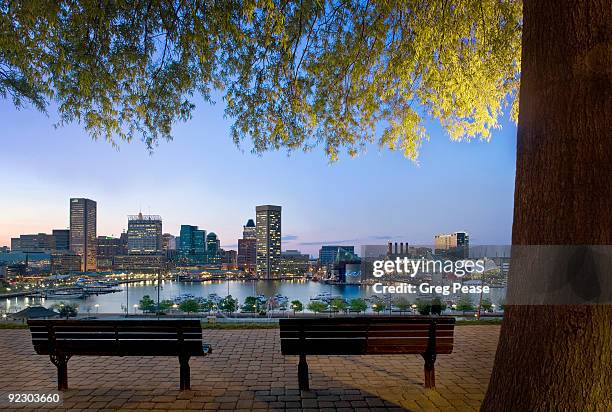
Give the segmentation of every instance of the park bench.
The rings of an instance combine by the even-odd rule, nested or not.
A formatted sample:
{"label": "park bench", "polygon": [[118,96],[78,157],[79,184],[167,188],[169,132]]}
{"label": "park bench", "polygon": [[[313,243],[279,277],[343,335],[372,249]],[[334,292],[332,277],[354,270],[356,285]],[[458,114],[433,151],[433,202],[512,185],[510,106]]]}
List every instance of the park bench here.
{"label": "park bench", "polygon": [[58,369],[58,390],[68,389],[67,374],[68,360],[73,356],[178,356],[180,365],[180,390],[190,389],[190,375],[189,360],[191,356],[205,356],[212,352],[210,345],[202,343],[202,328],[199,320],[133,320],[129,319],[108,320],[28,320],[34,348],[38,355],[49,355],[51,361]]}
{"label": "park bench", "polygon": [[424,316],[399,317],[395,316],[279,319],[282,355],[299,355],[298,372],[299,389],[309,390],[308,366],[306,360],[306,355],[372,355],[395,354],[420,354],[424,359],[425,388],[435,388],[435,373],[434,366],[437,354],[451,354],[453,347],[454,317]]}

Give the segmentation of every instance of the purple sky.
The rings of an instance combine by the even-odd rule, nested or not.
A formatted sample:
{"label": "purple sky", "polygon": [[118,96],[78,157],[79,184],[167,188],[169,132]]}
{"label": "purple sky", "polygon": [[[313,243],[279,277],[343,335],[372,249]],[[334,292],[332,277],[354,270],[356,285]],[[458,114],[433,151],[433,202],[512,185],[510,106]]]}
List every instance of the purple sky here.
{"label": "purple sky", "polygon": [[407,160],[398,152],[381,151],[374,145],[354,160],[345,155],[336,164],[330,164],[319,149],[309,153],[270,152],[260,156],[251,154],[248,142],[241,150],[235,147],[229,135],[230,120],[223,118],[223,103],[212,106],[200,104],[191,121],[175,125],[173,142],[161,143],[150,156],[141,142],[124,143],[118,151],[105,142],[93,142],[77,124],[55,129],[53,125],[57,119],[55,108],[50,106],[48,116],[31,109],[15,110],[10,101],[0,100],[1,143],[0,168],[2,195],[0,205],[0,245],[8,245],[11,237],[26,233],[46,232],[68,226],[69,197],[87,197],[98,201],[98,235],[119,235],[127,226],[127,215],[141,212],[162,215],[164,231],[178,235],[180,224],[192,224],[217,233],[223,245],[235,247],[246,219],[254,218],[256,204],[277,204],[283,207],[283,249],[296,249],[316,255],[321,244],[383,244],[389,240],[431,245],[434,233],[468,230],[473,245],[510,243],[514,186],[516,126],[505,121],[502,129],[494,131],[490,142],[452,142],[435,123],[428,124],[431,139],[423,144],[419,165]]}

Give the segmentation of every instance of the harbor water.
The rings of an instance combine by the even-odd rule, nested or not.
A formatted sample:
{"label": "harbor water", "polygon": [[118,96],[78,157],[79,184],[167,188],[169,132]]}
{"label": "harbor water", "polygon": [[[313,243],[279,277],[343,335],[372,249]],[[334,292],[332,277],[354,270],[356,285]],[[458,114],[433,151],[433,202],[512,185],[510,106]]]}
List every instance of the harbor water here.
{"label": "harbor water", "polygon": [[[298,300],[306,306],[314,296],[325,294],[349,300],[355,298],[369,298],[373,296],[382,296],[375,294],[371,285],[329,284],[306,280],[227,280],[196,282],[183,282],[164,280],[159,291],[160,300],[168,299],[172,300],[183,295],[191,295],[205,298],[210,294],[215,294],[221,297],[232,295],[241,305],[246,297],[262,295],[269,297],[279,294],[287,297],[289,301]],[[28,306],[39,305],[50,307],[60,302],[78,304],[79,313],[124,313],[126,306],[131,313],[138,313],[138,309],[134,308],[145,295],[149,295],[156,302],[158,293],[157,282],[153,281],[142,281],[127,285],[122,283],[119,292],[89,296],[78,299],[53,299],[26,297],[3,298],[0,302],[0,311],[12,313],[22,309]],[[492,303],[498,304],[504,300],[505,288],[492,288],[490,294],[486,296]],[[417,296],[411,295],[401,295],[412,301],[416,300]],[[476,305],[480,295],[471,295],[472,300]]]}

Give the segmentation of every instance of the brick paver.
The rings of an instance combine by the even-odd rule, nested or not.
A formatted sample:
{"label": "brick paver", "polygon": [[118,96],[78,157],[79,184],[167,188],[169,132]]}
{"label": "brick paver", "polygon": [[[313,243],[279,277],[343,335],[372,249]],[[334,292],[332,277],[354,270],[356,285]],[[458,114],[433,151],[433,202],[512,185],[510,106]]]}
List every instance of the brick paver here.
{"label": "brick paver", "polygon": [[[299,392],[297,385],[297,356],[281,356],[278,329],[249,330],[204,330],[204,341],[212,344],[214,352],[209,357],[191,359],[191,391],[178,391],[178,359],[165,357],[75,357],[69,361],[69,390],[64,393],[63,405],[55,409],[86,410],[234,410],[253,411],[276,410],[318,410],[343,411],[358,410],[461,411],[478,410],[488,383],[499,333],[499,326],[460,326],[456,328],[454,354],[440,355],[436,363],[436,389],[424,389],[423,384],[423,360],[417,355],[351,356],[309,356],[311,392]],[[56,389],[56,370],[47,357],[34,354],[28,330],[0,330],[0,394],[12,391],[50,391]]]}

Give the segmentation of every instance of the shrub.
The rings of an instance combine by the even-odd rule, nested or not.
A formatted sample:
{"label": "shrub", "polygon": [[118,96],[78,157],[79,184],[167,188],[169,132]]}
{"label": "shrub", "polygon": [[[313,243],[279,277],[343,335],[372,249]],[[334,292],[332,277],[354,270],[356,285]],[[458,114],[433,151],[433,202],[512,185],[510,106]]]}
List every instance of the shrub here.
{"label": "shrub", "polygon": [[334,298],[330,303],[332,308],[341,312],[342,312],[346,311],[347,307],[347,305],[344,299],[338,298]]}
{"label": "shrub", "polygon": [[364,312],[366,311],[368,306],[367,302],[363,299],[359,298],[354,299],[350,300],[349,305],[351,311],[355,311],[359,313]]}
{"label": "shrub", "polygon": [[308,310],[313,311],[311,312],[317,313],[325,311],[328,307],[326,303],[318,301],[312,301],[307,305]]}
{"label": "shrub", "polygon": [[296,312],[302,312],[304,309],[302,302],[298,300],[293,300],[291,303],[291,307],[293,310],[295,315]]}
{"label": "shrub", "polygon": [[237,300],[235,299],[230,295],[229,295],[223,299],[219,302],[219,309],[228,313],[231,313],[236,311],[238,304]]}
{"label": "shrub", "polygon": [[372,310],[376,312],[376,313],[380,313],[380,312],[385,310],[386,306],[386,305],[383,301],[379,300],[372,304]]}
{"label": "shrub", "polygon": [[245,312],[257,312],[259,307],[259,302],[257,298],[253,296],[248,296],[247,298],[246,296],[244,303],[242,307],[242,311]]}
{"label": "shrub", "polygon": [[436,315],[440,315],[446,308],[446,304],[442,302],[440,298],[437,297],[432,300],[431,305],[431,314]]}
{"label": "shrub", "polygon": [[420,315],[429,315],[432,311],[432,305],[430,301],[418,301],[417,304],[417,309]]}
{"label": "shrub", "polygon": [[198,312],[200,307],[198,303],[198,302],[192,299],[189,299],[185,300],[179,304],[179,309],[183,312],[190,313],[194,312]]}
{"label": "shrub", "polygon": [[144,312],[150,312],[154,310],[156,305],[149,295],[144,295],[142,299],[140,300],[139,305],[139,309]]}
{"label": "shrub", "polygon": [[64,317],[67,318],[72,317],[76,317],[78,313],[78,305],[74,304],[67,304],[63,302],[58,303],[52,306],[54,309],[58,310],[60,317]]}
{"label": "shrub", "polygon": [[473,304],[471,300],[472,299],[467,296],[463,296],[465,297],[460,298],[456,305],[457,309],[458,310],[463,312],[468,311],[474,310]]}
{"label": "shrub", "polygon": [[398,297],[393,302],[395,306],[397,306],[401,313],[402,312],[407,311],[410,309],[411,305],[407,298],[403,297]]}

